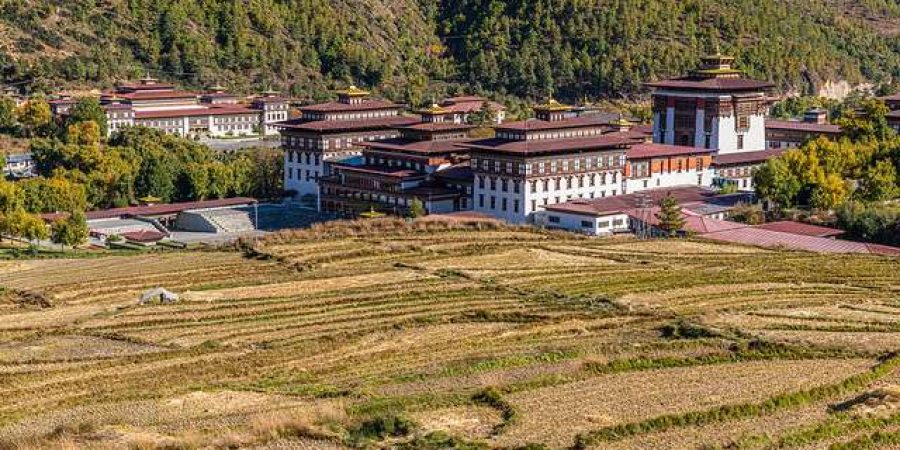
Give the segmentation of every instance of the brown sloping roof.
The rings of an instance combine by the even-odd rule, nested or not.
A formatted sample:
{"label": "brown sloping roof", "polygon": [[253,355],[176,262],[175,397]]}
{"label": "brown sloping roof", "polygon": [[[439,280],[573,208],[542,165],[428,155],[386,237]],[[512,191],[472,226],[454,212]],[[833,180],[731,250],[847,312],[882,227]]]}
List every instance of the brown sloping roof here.
{"label": "brown sloping roof", "polygon": [[405,153],[416,153],[426,155],[432,154],[455,153],[463,152],[459,145],[470,141],[470,139],[458,140],[416,140],[401,138],[396,138],[362,143],[360,145],[374,150],[393,151],[397,151]]}
{"label": "brown sloping roof", "polygon": [[480,140],[458,145],[474,150],[480,150],[499,153],[522,155],[528,155],[608,149],[622,148],[640,142],[635,136],[629,133],[609,133],[602,135],[581,138],[559,139],[549,139],[525,141],[514,141],[496,138]]}
{"label": "brown sloping roof", "polygon": [[798,121],[776,120],[767,119],[765,122],[765,129],[798,131],[825,134],[842,134],[842,129],[840,126],[831,124],[821,124],[809,122]]}
{"label": "brown sloping roof", "polygon": [[419,119],[414,117],[394,116],[387,117],[353,120],[319,120],[293,119],[275,124],[276,126],[287,129],[303,130],[317,132],[353,131],[377,129],[394,128],[419,122]]}
{"label": "brown sloping roof", "polygon": [[557,121],[548,121],[537,119],[529,119],[521,121],[503,123],[496,128],[497,132],[506,130],[513,131],[538,131],[588,127],[598,127],[607,125],[607,121],[603,118],[599,116],[586,115]]}
{"label": "brown sloping roof", "polygon": [[467,182],[471,183],[475,179],[470,165],[468,161],[456,164],[438,171],[433,174],[437,177],[449,180]]}
{"label": "brown sloping roof", "polygon": [[543,206],[546,210],[588,215],[596,215],[622,213],[627,213],[637,207],[639,195],[646,196],[652,205],[656,205],[662,199],[671,194],[682,206],[690,203],[712,201],[717,195],[715,191],[697,186],[680,186],[665,188],[650,189],[636,193],[591,199],[577,199],[560,204]]}
{"label": "brown sloping roof", "polygon": [[317,104],[302,106],[298,108],[301,112],[345,112],[364,111],[382,109],[400,109],[405,106],[384,100],[367,100],[356,104],[349,104],[335,101]]}
{"label": "brown sloping roof", "polygon": [[893,255],[900,255],[900,248],[828,238],[768,230],[754,227],[745,228],[715,232],[702,235],[703,238],[726,242],[773,248],[782,248],[815,252],[820,253],[855,253]]}
{"label": "brown sloping roof", "polygon": [[[175,214],[185,211],[192,210],[224,207],[245,205],[256,203],[257,199],[246,197],[236,197],[230,198],[176,203],[148,205],[142,206],[135,206],[93,211],[85,212],[86,220],[92,220],[136,216],[157,216]],[[67,217],[69,213],[49,213],[41,215],[42,219],[49,221]]]}
{"label": "brown sloping roof", "polygon": [[709,78],[689,76],[680,78],[645,83],[646,86],[653,88],[679,90],[694,90],[720,92],[735,91],[763,91],[775,88],[773,83],[741,78]]}
{"label": "brown sloping roof", "polygon": [[716,151],[715,149],[707,149],[688,146],[680,146],[664,144],[650,143],[641,143],[632,146],[627,153],[628,159],[642,159],[658,157],[676,156],[700,154],[712,153]]}
{"label": "brown sloping roof", "polygon": [[208,107],[203,107],[178,109],[143,111],[135,111],[135,119],[174,118],[200,116],[234,115],[245,114],[259,114],[260,110],[239,106],[212,106]]}
{"label": "brown sloping roof", "polygon": [[[743,228],[747,227],[748,225],[736,222],[714,219],[697,214],[683,208],[682,212],[685,223],[681,230],[692,233],[701,234]],[[624,212],[634,219],[644,221],[650,225],[655,226],[659,225],[659,220],[656,215],[662,210],[658,207],[652,207],[647,210],[648,213],[642,214],[638,209],[634,209]]]}
{"label": "brown sloping roof", "polygon": [[461,97],[454,97],[446,99],[441,105],[442,108],[454,113],[469,113],[481,110],[485,103],[487,103],[490,110],[495,111],[502,111],[506,109],[502,104],[492,101],[482,97],[474,96],[465,96]]}
{"label": "brown sloping roof", "polygon": [[164,90],[154,91],[143,91],[116,93],[108,93],[103,95],[104,98],[109,98],[114,96],[132,101],[149,100],[174,99],[182,99],[195,98],[200,95],[194,92],[174,90]]}
{"label": "brown sloping roof", "polygon": [[375,165],[354,165],[350,164],[334,163],[333,165],[336,169],[382,176],[394,178],[420,177],[424,177],[424,174],[412,169],[399,167],[390,167]]}
{"label": "brown sloping roof", "polygon": [[743,164],[761,163],[766,161],[769,159],[779,156],[787,151],[786,149],[767,149],[767,150],[748,152],[739,152],[735,153],[719,154],[714,157],[713,162],[713,166],[721,166]]}
{"label": "brown sloping roof", "polygon": [[844,230],[814,225],[793,221],[779,221],[758,225],[755,227],[772,231],[778,231],[795,234],[820,237],[833,237],[845,234]]}
{"label": "brown sloping roof", "polygon": [[418,131],[434,132],[449,131],[462,131],[474,128],[474,126],[472,125],[447,121],[448,122],[423,122],[407,125],[397,127],[397,128]]}

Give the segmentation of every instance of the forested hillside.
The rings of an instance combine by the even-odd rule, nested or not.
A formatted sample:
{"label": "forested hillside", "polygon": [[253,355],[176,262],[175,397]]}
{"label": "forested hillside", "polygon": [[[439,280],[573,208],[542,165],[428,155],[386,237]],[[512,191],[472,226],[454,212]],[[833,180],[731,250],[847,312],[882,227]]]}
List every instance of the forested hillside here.
{"label": "forested hillside", "polygon": [[683,73],[715,44],[738,57],[739,65],[754,76],[774,80],[783,89],[807,90],[826,80],[884,83],[900,76],[900,9],[895,0],[109,0],[0,0],[0,65],[4,82],[27,82],[39,89],[109,85],[119,79],[135,77],[148,70],[156,76],[197,87],[219,82],[243,92],[271,86],[299,96],[319,97],[334,85],[348,82],[381,87],[385,95],[414,103],[464,88],[519,97],[542,97],[552,90],[564,98],[616,96],[638,92],[644,80]]}

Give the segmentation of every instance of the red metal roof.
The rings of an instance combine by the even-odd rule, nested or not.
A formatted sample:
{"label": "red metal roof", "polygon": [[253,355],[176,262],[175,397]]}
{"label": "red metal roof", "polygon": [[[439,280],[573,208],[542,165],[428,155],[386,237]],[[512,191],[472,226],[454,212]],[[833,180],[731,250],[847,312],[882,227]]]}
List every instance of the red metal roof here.
{"label": "red metal roof", "polygon": [[820,226],[793,221],[778,221],[759,225],[756,228],[802,235],[821,237],[833,237],[845,234],[844,230]]}
{"label": "red metal roof", "polygon": [[362,143],[360,145],[374,150],[397,151],[407,153],[415,153],[428,155],[433,154],[459,153],[463,150],[457,145],[463,143],[470,142],[470,139],[452,140],[416,140],[401,138],[396,138]]}
{"label": "red metal roof", "polygon": [[[682,228],[682,231],[698,234],[702,234],[721,231],[743,228],[747,227],[748,225],[736,222],[713,219],[692,212],[688,210],[682,210],[685,224]],[[651,207],[643,215],[638,209],[634,209],[624,212],[634,219],[641,220],[652,226],[657,226],[659,222],[657,215],[660,211],[660,207]]]}
{"label": "red metal roof", "polygon": [[799,131],[824,134],[842,134],[842,129],[840,126],[831,124],[821,124],[808,122],[798,121],[772,120],[767,119],[765,122],[765,129]]}
{"label": "red metal roof", "polygon": [[275,124],[281,128],[319,132],[353,131],[394,128],[419,122],[419,119],[414,117],[394,116],[387,117],[353,120],[315,120],[295,119]]}
{"label": "red metal roof", "polygon": [[678,156],[700,154],[705,154],[717,151],[713,149],[708,149],[686,146],[680,146],[664,144],[650,143],[640,143],[629,148],[626,156],[630,159],[643,159],[659,157]]}
{"label": "red metal roof", "polygon": [[118,93],[105,93],[102,97],[104,98],[117,97],[133,101],[148,100],[173,99],[178,99],[197,98],[198,94],[193,92],[172,90],[162,90],[160,91],[143,91]]}
{"label": "red metal roof", "polygon": [[238,115],[243,114],[260,114],[259,110],[249,108],[242,106],[215,106],[191,108],[145,111],[135,110],[135,119],[169,118],[190,117],[197,116]]}
{"label": "red metal roof", "polygon": [[461,97],[454,97],[446,99],[440,107],[454,113],[469,113],[481,110],[485,103],[487,103],[489,108],[494,111],[501,111],[507,109],[501,104],[482,97],[474,96],[465,96]]}
{"label": "red metal roof", "polygon": [[[89,211],[85,213],[87,220],[108,219],[113,218],[137,216],[159,216],[175,214],[185,211],[191,210],[215,208],[236,206],[253,204],[258,200],[247,197],[235,197],[230,198],[188,202],[136,206],[93,211]],[[50,221],[67,217],[68,213],[49,213],[41,215],[42,219]]]}
{"label": "red metal roof", "polygon": [[713,160],[713,166],[719,166],[736,165],[760,163],[764,162],[772,158],[779,156],[788,150],[784,149],[767,149],[767,150],[748,152],[742,152],[722,154],[716,155]]}
{"label": "red metal roof", "polygon": [[774,88],[774,84],[767,82],[753,80],[741,78],[712,78],[692,77],[686,77],[647,83],[645,85],[652,88],[678,90],[692,90],[722,92],[735,91],[765,91]]}
{"label": "red metal roof", "polygon": [[465,162],[456,164],[436,172],[435,171],[435,176],[445,179],[471,183],[475,179],[470,165],[468,161]]}
{"label": "red metal roof", "polygon": [[710,201],[717,196],[715,191],[697,186],[675,186],[677,187],[651,189],[635,193],[608,197],[589,199],[577,199],[561,204],[543,206],[547,210],[594,216],[607,214],[626,213],[637,207],[639,195],[648,198],[650,204],[655,205],[668,195],[672,195],[682,206],[692,203]]}
{"label": "red metal roof", "polygon": [[751,245],[762,247],[809,251],[821,253],[855,253],[893,255],[900,255],[900,248],[891,247],[850,241],[797,234],[769,230],[752,227],[703,234],[702,237],[718,241]]}
{"label": "red metal roof", "polygon": [[451,122],[421,122],[397,127],[397,128],[418,131],[434,132],[447,131],[461,131],[470,129],[475,127],[473,125]]}
{"label": "red metal roof", "polygon": [[374,165],[356,165],[337,163],[333,163],[332,165],[335,169],[350,171],[395,178],[420,177],[424,177],[424,174],[412,169],[400,167],[389,167]]}
{"label": "red metal roof", "polygon": [[522,155],[533,155],[545,153],[554,153],[621,148],[640,142],[635,136],[629,133],[620,133],[616,132],[590,137],[563,139],[553,139],[512,141],[498,138],[485,139],[459,145],[466,148],[499,153]]}
{"label": "red metal roof", "polygon": [[301,112],[345,112],[364,111],[382,109],[403,109],[403,105],[381,100],[367,100],[356,104],[350,104],[339,102],[329,102],[317,104],[302,106],[298,108]]}
{"label": "red metal roof", "polygon": [[548,121],[537,119],[529,119],[522,121],[504,123],[496,127],[496,131],[537,131],[563,129],[589,127],[598,127],[607,125],[607,121],[600,116],[582,116],[556,121]]}

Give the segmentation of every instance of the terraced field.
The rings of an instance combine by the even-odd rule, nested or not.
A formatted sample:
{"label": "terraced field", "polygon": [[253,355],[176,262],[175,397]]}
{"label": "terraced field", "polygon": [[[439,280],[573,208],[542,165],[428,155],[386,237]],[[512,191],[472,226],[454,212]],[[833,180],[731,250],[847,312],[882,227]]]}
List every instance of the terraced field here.
{"label": "terraced field", "polygon": [[[597,239],[482,223],[380,221],[328,225],[274,235],[240,250],[164,253],[62,260],[0,262],[0,449],[13,448],[525,448],[831,448],[879,448],[900,442],[900,376],[900,260],[882,257],[781,252],[698,241],[636,241],[625,238]],[[182,295],[178,304],[137,306],[139,292],[161,285]]]}

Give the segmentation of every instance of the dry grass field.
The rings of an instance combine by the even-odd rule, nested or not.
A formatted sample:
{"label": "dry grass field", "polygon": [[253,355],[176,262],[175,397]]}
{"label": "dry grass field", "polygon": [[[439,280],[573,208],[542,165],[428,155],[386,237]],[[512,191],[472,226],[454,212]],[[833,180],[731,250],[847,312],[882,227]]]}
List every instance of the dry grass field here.
{"label": "dry grass field", "polygon": [[[333,449],[356,448],[440,449],[539,448],[655,449],[896,448],[900,439],[900,261],[895,258],[774,251],[696,241],[636,241],[625,238],[597,239],[482,223],[408,222],[389,219],[358,223],[339,223],[277,234],[233,250],[176,252],[52,260],[0,261],[0,449],[227,449]],[[179,303],[138,306],[137,295],[159,285],[182,295]]]}

